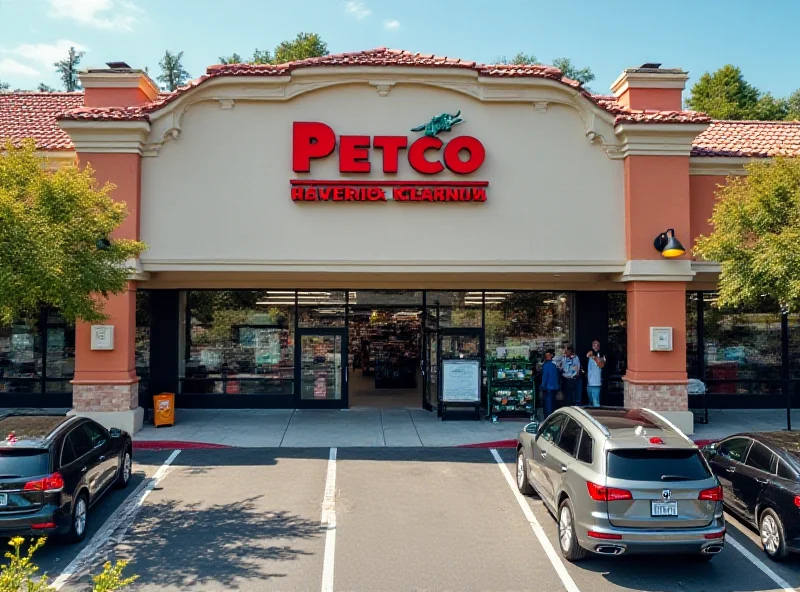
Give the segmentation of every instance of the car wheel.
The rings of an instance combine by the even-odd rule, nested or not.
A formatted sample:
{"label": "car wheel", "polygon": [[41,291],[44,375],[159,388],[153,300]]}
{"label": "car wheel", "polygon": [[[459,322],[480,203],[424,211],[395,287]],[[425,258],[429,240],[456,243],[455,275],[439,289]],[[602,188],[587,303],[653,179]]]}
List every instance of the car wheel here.
{"label": "car wheel", "polygon": [[70,529],[66,538],[71,542],[81,542],[86,536],[88,512],[88,498],[85,493],[81,493],[75,500],[73,504]]}
{"label": "car wheel", "polygon": [[122,461],[115,485],[119,488],[125,488],[129,483],[132,472],[132,460],[131,451],[128,447],[124,453]]}
{"label": "car wheel", "polygon": [[586,557],[587,551],[579,545],[574,525],[574,512],[570,501],[567,497],[560,505],[558,515],[558,536],[560,549],[562,554],[568,561],[573,562],[580,561]]}
{"label": "car wheel", "polygon": [[516,478],[519,491],[524,495],[530,495],[533,493],[533,489],[528,479],[527,470],[525,464],[523,449],[520,449],[517,454],[517,459]]}
{"label": "car wheel", "polygon": [[766,554],[772,559],[776,561],[780,561],[786,558],[788,553],[783,525],[779,517],[773,510],[768,508],[762,512],[759,522],[759,532],[763,548]]}

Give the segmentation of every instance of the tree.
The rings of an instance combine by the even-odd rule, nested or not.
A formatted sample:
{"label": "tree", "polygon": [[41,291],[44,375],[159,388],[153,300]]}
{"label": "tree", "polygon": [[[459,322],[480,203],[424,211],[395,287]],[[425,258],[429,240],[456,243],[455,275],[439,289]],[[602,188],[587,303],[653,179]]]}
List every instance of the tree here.
{"label": "tree", "polygon": [[190,75],[184,68],[181,62],[183,55],[183,51],[173,54],[168,49],[159,64],[161,68],[162,72],[156,79],[163,84],[168,91],[172,92],[184,84],[190,79]]}
{"label": "tree", "polygon": [[254,64],[269,64],[273,63],[271,55],[269,50],[261,50],[257,48],[253,51],[253,55],[249,63]]}
{"label": "tree", "polygon": [[57,308],[66,320],[79,318],[89,322],[103,321],[102,298],[126,290],[128,278],[133,271],[126,263],[146,249],[143,243],[125,239],[107,239],[127,216],[126,204],[112,200],[113,185],[98,186],[90,166],[80,169],[74,164],[51,170],[43,158],[37,156],[34,141],[27,141],[19,148],[8,142],[0,156],[0,289],[0,325],[37,313],[42,306]]}
{"label": "tree", "polygon": [[36,91],[41,92],[52,93],[57,91],[53,88],[43,83],[39,83],[39,84]]}
{"label": "tree", "polygon": [[306,33],[302,32],[297,35],[295,39],[281,42],[275,49],[273,63],[278,64],[310,58],[328,55],[327,44],[315,33]]}
{"label": "tree", "polygon": [[800,305],[800,158],[779,158],[773,161],[755,162],[746,165],[747,176],[731,178],[720,191],[712,216],[713,232],[708,236],[701,236],[696,243],[695,252],[706,260],[718,262],[721,266],[718,305],[731,307],[757,304],[768,299],[776,301],[784,312]]}
{"label": "tree", "polygon": [[9,84],[0,80],[0,92],[4,92],[9,90],[10,86]]}
{"label": "tree", "polygon": [[789,96],[786,101],[788,111],[786,117],[787,120],[800,120],[800,90],[797,90]]}
{"label": "tree", "polygon": [[500,58],[498,61],[499,64],[512,65],[534,65],[539,64],[539,62],[534,54],[526,54],[522,52],[519,52],[510,60],[504,57]]}
{"label": "tree", "polygon": [[589,67],[579,68],[573,64],[569,58],[557,58],[553,60],[553,65],[562,71],[563,76],[578,81],[581,85],[586,86],[595,79],[595,75]]}
{"label": "tree", "polygon": [[235,64],[244,63],[241,57],[238,53],[234,53],[229,56],[222,56],[218,58],[220,64]]}
{"label": "tree", "polygon": [[56,72],[60,74],[64,87],[67,92],[73,92],[80,89],[78,77],[78,67],[85,52],[77,52],[74,47],[70,47],[67,58],[55,63]]}
{"label": "tree", "polygon": [[712,73],[705,72],[692,88],[690,96],[687,100],[687,105],[693,110],[703,112],[716,119],[740,120],[752,118],[757,109],[760,97],[758,89],[746,82],[739,68],[729,64]]}

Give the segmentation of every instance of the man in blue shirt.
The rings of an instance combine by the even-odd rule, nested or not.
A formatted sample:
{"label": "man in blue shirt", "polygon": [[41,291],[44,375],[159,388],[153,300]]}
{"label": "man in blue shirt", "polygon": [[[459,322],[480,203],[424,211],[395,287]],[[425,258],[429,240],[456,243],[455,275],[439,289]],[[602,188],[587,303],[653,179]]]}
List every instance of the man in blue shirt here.
{"label": "man in blue shirt", "polygon": [[592,348],[587,354],[588,361],[587,374],[587,393],[592,407],[600,407],[600,396],[602,384],[602,371],[606,362],[606,357],[600,352],[600,344],[598,340],[594,340],[592,344]]}
{"label": "man in blue shirt", "polygon": [[575,355],[572,346],[567,346],[564,351],[564,357],[562,361],[561,368],[564,381],[564,396],[566,405],[581,405],[581,384],[580,380],[581,374],[581,367],[579,358]]}
{"label": "man in blue shirt", "polygon": [[554,353],[553,349],[545,352],[545,361],[542,367],[542,375],[540,388],[543,396],[544,416],[547,417],[554,411],[555,400],[556,394],[560,387],[559,380],[558,369],[553,361]]}

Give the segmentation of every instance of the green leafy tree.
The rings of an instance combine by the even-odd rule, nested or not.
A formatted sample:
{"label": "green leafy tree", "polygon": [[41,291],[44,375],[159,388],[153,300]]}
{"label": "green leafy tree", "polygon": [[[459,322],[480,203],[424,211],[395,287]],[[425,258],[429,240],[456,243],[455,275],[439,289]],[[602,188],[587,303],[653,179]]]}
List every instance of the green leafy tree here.
{"label": "green leafy tree", "polygon": [[760,97],[758,101],[748,115],[749,119],[768,121],[776,121],[786,119],[789,113],[789,104],[787,99],[777,98],[773,97],[769,92]]}
{"label": "green leafy tree", "polygon": [[39,84],[36,91],[41,92],[52,93],[57,91],[53,88],[43,83],[39,83]]}
{"label": "green leafy tree", "polygon": [[513,65],[535,65],[540,63],[535,55],[531,54],[527,54],[520,52],[510,59],[510,60],[505,57],[498,58],[498,64]]}
{"label": "green leafy tree", "polygon": [[0,92],[4,92],[9,90],[10,86],[9,84],[0,80]]}
{"label": "green leafy tree", "polygon": [[234,53],[229,56],[220,56],[218,59],[220,64],[235,64],[244,63],[241,57],[238,53]]}
{"label": "green leafy tree", "polygon": [[787,120],[800,120],[800,90],[796,90],[786,99],[787,105],[787,109],[788,111],[786,117]]}
{"label": "green leafy tree", "polygon": [[695,252],[706,260],[718,262],[721,266],[718,306],[723,307],[756,305],[767,300],[776,301],[783,311],[795,309],[800,301],[800,158],[777,158],[773,161],[755,162],[747,165],[747,176],[731,178],[720,191],[712,216],[713,232],[708,236],[701,236],[696,243]]}
{"label": "green leafy tree", "polygon": [[261,50],[257,48],[254,50],[253,55],[249,63],[254,64],[273,64],[271,54],[269,50]]}
{"label": "green leafy tree", "polygon": [[106,239],[127,217],[126,204],[112,200],[113,185],[98,186],[90,166],[80,170],[75,164],[53,169],[37,154],[33,140],[15,148],[9,141],[0,155],[0,325],[35,313],[43,306],[54,306],[68,321],[78,318],[91,322],[104,320],[101,296],[122,292],[133,269],[126,264],[146,248],[142,243],[124,239]]}
{"label": "green leafy tree", "polygon": [[183,52],[171,53],[168,49],[159,63],[161,69],[161,73],[156,79],[162,83],[167,90],[174,91],[179,87],[183,85],[190,79],[190,75],[184,68],[182,64]]}
{"label": "green leafy tree", "polygon": [[691,94],[687,101],[687,105],[693,110],[703,112],[716,119],[742,120],[752,118],[756,110],[760,97],[758,89],[751,85],[744,79],[740,68],[728,64],[713,73],[704,73],[691,89]]}
{"label": "green leafy tree", "polygon": [[73,92],[80,89],[78,77],[78,67],[85,52],[77,52],[74,47],[70,47],[66,58],[54,64],[56,71],[61,77],[64,87],[67,92]]}
{"label": "green leafy tree", "polygon": [[283,63],[328,55],[327,44],[315,33],[306,33],[302,32],[297,35],[295,39],[281,42],[275,49],[273,63],[279,64]]}
{"label": "green leafy tree", "polygon": [[568,78],[575,80],[586,86],[595,79],[595,75],[589,67],[579,68],[568,58],[555,58],[553,61],[553,65],[561,70],[563,75]]}

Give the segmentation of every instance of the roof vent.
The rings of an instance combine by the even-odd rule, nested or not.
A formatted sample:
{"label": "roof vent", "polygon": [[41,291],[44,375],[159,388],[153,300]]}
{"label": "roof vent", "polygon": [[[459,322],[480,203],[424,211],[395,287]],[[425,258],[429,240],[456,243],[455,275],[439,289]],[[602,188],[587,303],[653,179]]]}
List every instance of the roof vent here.
{"label": "roof vent", "polygon": [[131,69],[131,65],[130,67],[126,62],[119,61],[121,62],[107,62],[106,65],[111,69]]}
{"label": "roof vent", "polygon": [[640,66],[641,69],[658,69],[660,68],[662,64],[660,63],[645,63]]}

